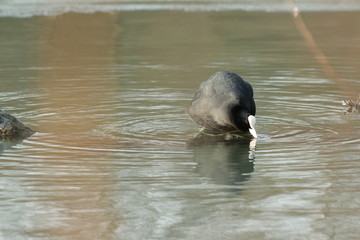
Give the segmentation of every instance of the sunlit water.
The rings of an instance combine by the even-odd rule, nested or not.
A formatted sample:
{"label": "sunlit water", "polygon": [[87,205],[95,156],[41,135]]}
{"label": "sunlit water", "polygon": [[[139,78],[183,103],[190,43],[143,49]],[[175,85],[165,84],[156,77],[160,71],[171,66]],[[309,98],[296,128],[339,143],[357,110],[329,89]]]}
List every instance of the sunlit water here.
{"label": "sunlit water", "polygon": [[[257,239],[356,239],[360,236],[359,137],[359,115],[344,115],[340,99],[349,97],[322,69],[297,30],[289,13],[265,10],[258,11],[174,11],[169,8],[164,11],[122,11],[87,14],[71,13],[48,17],[27,11],[30,16],[0,17],[0,93],[1,107],[38,132],[24,141],[0,141],[0,239]],[[247,138],[237,141],[197,141],[192,138],[198,127],[184,115],[196,88],[213,73],[222,70],[235,71],[253,84],[257,108],[257,130],[259,135],[255,150]],[[303,17],[318,44],[344,82],[359,92],[360,47],[359,12],[326,12],[324,8],[319,12],[304,12]]]}

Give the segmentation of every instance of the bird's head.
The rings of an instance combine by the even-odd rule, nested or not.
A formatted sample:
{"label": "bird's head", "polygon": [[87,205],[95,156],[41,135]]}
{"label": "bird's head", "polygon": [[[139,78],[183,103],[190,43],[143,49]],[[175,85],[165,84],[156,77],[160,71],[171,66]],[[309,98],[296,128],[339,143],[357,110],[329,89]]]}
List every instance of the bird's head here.
{"label": "bird's head", "polygon": [[242,109],[237,106],[238,107],[233,108],[231,114],[231,120],[234,127],[241,131],[245,132],[249,132],[251,133],[253,137],[257,138],[257,134],[255,128],[256,120],[255,116],[249,113],[249,111]]}

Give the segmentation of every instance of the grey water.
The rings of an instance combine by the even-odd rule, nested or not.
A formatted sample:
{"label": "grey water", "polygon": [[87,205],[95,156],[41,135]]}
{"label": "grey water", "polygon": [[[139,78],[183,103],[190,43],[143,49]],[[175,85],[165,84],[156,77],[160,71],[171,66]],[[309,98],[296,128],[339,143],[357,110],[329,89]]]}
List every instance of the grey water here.
{"label": "grey water", "polygon": [[[0,1],[0,108],[16,117],[38,132],[23,141],[0,140],[0,239],[257,239],[337,239],[357,239],[360,234],[360,165],[359,114],[344,114],[346,107],[341,105],[341,100],[351,97],[340,85],[349,85],[357,94],[360,89],[359,73],[360,61],[359,3],[355,1],[330,1],[325,5],[320,1],[297,1],[304,21],[317,44],[341,79],[341,84],[328,75],[296,27],[292,16],[281,1],[227,1],[216,2],[206,1],[59,1],[50,5],[42,1],[22,1]],[[199,127],[184,114],[197,87],[213,73],[222,70],[234,71],[253,85],[257,108],[257,131],[260,138],[251,142],[245,138],[239,141],[212,140],[199,142],[193,138]]]}

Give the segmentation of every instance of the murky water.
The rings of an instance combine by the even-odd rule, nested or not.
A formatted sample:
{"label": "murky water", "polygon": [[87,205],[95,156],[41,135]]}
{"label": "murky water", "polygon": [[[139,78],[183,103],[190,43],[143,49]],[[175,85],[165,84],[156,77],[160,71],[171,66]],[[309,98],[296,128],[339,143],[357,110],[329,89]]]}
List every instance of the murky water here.
{"label": "murky water", "polygon": [[[350,85],[354,92],[359,92],[360,46],[360,12],[304,12],[302,16],[318,45],[342,80],[340,84],[327,75],[295,26],[290,13],[274,11],[202,11],[189,12],[172,10],[99,12],[90,14],[70,13],[54,16],[37,16],[29,10],[20,19],[5,2],[1,7],[14,17],[6,17],[3,9],[0,21],[0,106],[38,132],[22,142],[0,141],[0,239],[287,239],[357,239],[360,234],[360,196],[359,115],[344,115],[341,99],[349,96],[340,85]],[[192,135],[199,129],[184,114],[198,85],[219,69],[235,71],[253,84],[257,106],[257,129],[259,136],[254,150],[248,141],[194,141]]]}

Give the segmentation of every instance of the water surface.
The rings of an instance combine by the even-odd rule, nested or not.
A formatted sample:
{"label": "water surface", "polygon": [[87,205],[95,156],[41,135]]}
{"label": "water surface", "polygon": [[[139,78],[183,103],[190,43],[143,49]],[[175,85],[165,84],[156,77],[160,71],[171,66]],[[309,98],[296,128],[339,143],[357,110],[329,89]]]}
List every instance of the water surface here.
{"label": "water surface", "polygon": [[[24,141],[0,141],[0,239],[322,239],[356,239],[360,235],[359,136],[359,115],[344,115],[340,99],[350,97],[322,69],[296,28],[290,14],[282,11],[177,11],[169,10],[99,12],[89,14],[70,12],[54,16],[0,17],[0,93],[1,106],[38,132]],[[193,142],[193,134],[199,129],[184,113],[198,85],[213,73],[222,70],[235,71],[253,84],[257,106],[257,130],[259,134],[255,149],[251,148],[249,140]],[[315,12],[304,12],[302,16],[317,43],[341,78],[357,92],[360,88],[358,77],[360,47],[359,12],[334,12],[323,10]]]}

